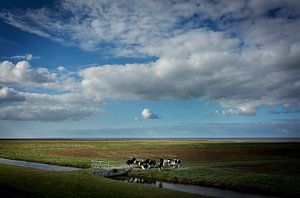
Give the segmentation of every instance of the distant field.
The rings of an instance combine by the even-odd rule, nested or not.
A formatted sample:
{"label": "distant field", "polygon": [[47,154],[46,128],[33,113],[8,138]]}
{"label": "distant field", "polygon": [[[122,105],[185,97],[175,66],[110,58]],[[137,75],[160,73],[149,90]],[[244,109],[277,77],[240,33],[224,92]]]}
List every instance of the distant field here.
{"label": "distant field", "polygon": [[256,192],[286,196],[300,196],[300,143],[281,143],[247,142],[241,143],[221,141],[175,140],[97,140],[93,141],[87,140],[78,141],[72,140],[25,140],[27,141],[15,140],[12,141],[4,140],[0,142],[0,157],[14,159],[19,159],[38,162],[88,168],[90,167],[90,160],[95,159],[99,159],[107,161],[115,165],[124,165],[126,160],[130,157],[159,160],[159,158],[179,158],[183,160],[182,168],[178,169],[165,169],[159,172],[157,169],[149,170],[136,170],[130,173],[133,176],[164,180],[173,182],[188,183],[234,189],[245,191]]}
{"label": "distant field", "polygon": [[13,140],[15,141],[0,141],[0,157],[15,159],[19,159],[40,162],[87,168],[90,167],[90,160],[95,159],[99,159],[106,160],[114,164],[124,164],[129,157],[143,158],[144,159],[149,158],[157,160],[161,158],[178,158],[183,159],[185,165],[197,165],[205,163],[218,162],[222,162],[258,160],[269,160],[300,159],[300,143],[243,143],[221,142],[194,141],[154,140],[108,140],[88,141],[38,140],[30,141]]}

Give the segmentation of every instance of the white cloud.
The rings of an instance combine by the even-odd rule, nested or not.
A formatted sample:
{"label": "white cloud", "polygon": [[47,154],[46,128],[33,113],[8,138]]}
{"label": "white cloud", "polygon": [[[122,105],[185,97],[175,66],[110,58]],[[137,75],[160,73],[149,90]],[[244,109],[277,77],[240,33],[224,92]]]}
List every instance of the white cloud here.
{"label": "white cloud", "polygon": [[[277,9],[276,16],[283,18],[299,17],[299,3],[295,0],[285,1],[281,0],[259,1],[255,0],[221,1],[214,1],[206,0],[202,1],[194,0],[188,1],[176,0],[158,1],[138,0],[120,1],[116,0],[110,1],[99,1],[66,0],[58,2],[60,3],[53,8],[45,7],[31,10],[31,9],[22,10],[20,9],[0,12],[0,17],[5,22],[23,30],[68,45],[74,45],[86,50],[97,50],[103,53],[108,51],[116,53],[120,55],[137,55],[143,47],[155,44],[160,42],[164,39],[201,27],[206,27],[211,28],[207,20],[211,22],[211,26],[221,29],[225,29],[243,26],[247,20],[251,25],[256,25],[256,20],[262,18],[266,18],[269,11]],[[101,47],[108,43],[111,47]]]}
{"label": "white cloud", "polygon": [[99,110],[86,108],[78,108],[78,106],[70,106],[66,107],[54,106],[37,106],[33,105],[29,106],[25,105],[19,105],[17,106],[9,106],[1,108],[0,113],[0,119],[7,120],[11,120],[34,121],[59,121],[72,120],[76,121],[92,115],[99,114],[100,112]]}
{"label": "white cloud", "polygon": [[66,70],[66,68],[62,66],[58,66],[60,67],[57,67],[57,70],[60,72],[65,72]]}
{"label": "white cloud", "polygon": [[152,113],[150,109],[146,108],[141,112],[142,117],[145,119],[158,119],[159,117],[159,116],[153,113],[153,111]]}
{"label": "white cloud", "polygon": [[[0,102],[6,102],[6,105],[0,108],[0,119],[7,120],[22,120],[55,121],[74,120],[78,120],[86,117],[103,113],[100,109],[102,103],[90,97],[78,92],[73,92],[54,95],[50,95],[46,94],[25,92],[18,92],[10,88],[5,87],[5,88],[0,89]],[[19,102],[15,104],[10,104],[10,102]]]}
{"label": "white cloud", "polygon": [[[82,91],[81,85],[72,77],[69,71],[60,69],[61,73],[50,73],[46,68],[39,68],[35,69],[30,66],[28,62],[23,61],[19,62],[15,65],[7,61],[0,63],[1,74],[0,72],[0,85],[6,85],[24,89],[26,91],[20,91],[4,86],[0,88],[0,103],[4,104],[0,109],[0,119],[7,120],[28,120],[51,121],[78,120],[90,116],[101,113],[100,107],[103,103],[89,95],[85,95]],[[53,92],[53,94],[46,94],[50,88]]]}
{"label": "white cloud", "polygon": [[[35,104],[41,97],[50,102],[57,101],[79,104],[83,99],[90,98],[98,102],[105,98],[120,99],[135,99],[158,100],[167,98],[182,99],[202,98],[219,101],[224,110],[220,111],[224,114],[254,115],[257,109],[264,105],[286,104],[292,107],[299,105],[300,94],[300,75],[299,64],[300,60],[299,5],[298,1],[241,1],[187,1],[84,1],[80,0],[72,1],[67,0],[61,2],[59,10],[44,8],[33,10],[1,11],[0,17],[7,23],[26,31],[69,45],[77,46],[85,50],[100,51],[120,55],[153,56],[158,58],[154,62],[142,64],[107,65],[91,66],[78,72],[83,81],[78,81],[68,75],[62,67],[57,69],[61,74],[50,73],[47,69],[32,69],[28,62],[20,62],[15,65],[6,61],[1,63],[0,84],[37,84],[56,89],[63,88],[71,93],[60,95],[50,96],[26,94],[26,101]],[[67,11],[69,17],[63,17]]]}
{"label": "white cloud", "polygon": [[3,102],[17,102],[24,101],[25,99],[25,97],[17,92],[12,88],[4,87],[0,87],[0,103]]}
{"label": "white cloud", "polygon": [[[225,33],[203,30],[196,30],[176,36],[161,43],[155,46],[150,46],[144,50],[160,57],[157,61],[150,63],[142,64],[108,65],[96,67],[91,67],[83,70],[79,73],[83,79],[81,84],[87,92],[95,95],[99,98],[134,99],[140,99],[157,100],[167,98],[183,99],[202,98],[216,100],[225,108],[227,113],[246,115],[254,115],[256,110],[263,105],[288,104],[294,105],[298,103],[300,96],[296,90],[300,90],[300,71],[295,67],[299,61],[298,56],[294,56],[293,52],[287,53],[281,53],[286,48],[283,44],[282,49],[277,46],[263,44],[263,48],[259,47],[253,48],[243,48],[239,47],[243,41],[235,38],[227,37]],[[284,38],[276,38],[274,42],[284,43],[291,46],[293,42],[286,40],[287,36]],[[291,36],[288,32],[284,34]]]}
{"label": "white cloud", "polygon": [[34,56],[31,54],[27,54],[23,55],[19,55],[8,57],[4,57],[8,59],[12,59],[23,60],[30,61],[34,59],[40,59],[40,57],[38,56]]}
{"label": "white cloud", "polygon": [[34,56],[31,54],[25,54],[23,55],[9,56],[5,56],[1,57],[1,59],[8,60],[13,60],[11,59],[15,60],[19,60],[30,61],[35,59],[39,59],[42,57],[38,56]]}
{"label": "white cloud", "polygon": [[50,73],[47,69],[43,68],[32,68],[30,64],[26,61],[21,61],[14,65],[12,62],[6,61],[4,61],[0,63],[0,71],[1,69],[0,78],[0,84],[32,84],[45,83],[52,82],[55,80],[56,76],[54,73]]}
{"label": "white cloud", "polygon": [[142,120],[138,117],[135,117],[134,120],[135,121],[139,121]]}
{"label": "white cloud", "polygon": [[[178,26],[179,19],[191,17],[197,12],[197,1],[192,1],[188,2],[180,1],[174,3],[170,1],[138,1],[134,0],[126,1],[85,1],[79,0],[71,1],[68,0],[59,2],[59,9],[42,8],[34,10],[16,10],[15,12],[3,11],[0,13],[0,17],[7,23],[26,31],[47,38],[57,41],[66,45],[75,45],[85,50],[102,50],[102,52],[110,51],[114,51],[118,53],[135,55],[130,52],[137,53],[140,47],[160,41],[160,39],[174,35],[177,32],[171,31]],[[112,43],[112,47],[100,48],[106,43]],[[177,29],[178,33],[184,31]]]}

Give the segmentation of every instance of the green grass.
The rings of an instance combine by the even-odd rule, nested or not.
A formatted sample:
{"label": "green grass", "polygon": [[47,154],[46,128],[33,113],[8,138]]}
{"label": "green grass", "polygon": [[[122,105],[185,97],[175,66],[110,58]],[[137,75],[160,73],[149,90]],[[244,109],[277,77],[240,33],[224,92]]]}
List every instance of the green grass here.
{"label": "green grass", "polygon": [[163,169],[162,171],[154,170],[136,170],[128,174],[133,177],[145,178],[155,180],[179,183],[184,183],[200,185],[211,186],[236,190],[254,193],[259,193],[275,195],[290,196],[300,196],[300,176],[274,174],[254,173],[242,172],[235,170],[230,170],[218,168],[204,167],[191,167],[193,168],[171,169]]}
{"label": "green grass", "polygon": [[[0,165],[0,182],[13,187],[31,192],[44,197],[63,197],[61,198],[70,197],[74,198],[81,197],[140,197],[141,195],[144,197],[174,197],[174,191],[136,184],[122,182],[94,176],[85,173],[85,171],[61,172],[57,172],[37,170],[6,165]],[[176,192],[176,197],[201,197],[191,194]]]}
{"label": "green grass", "polygon": [[220,187],[245,191],[279,195],[295,195],[299,196],[300,160],[300,143],[260,143],[250,142],[246,143],[224,142],[211,142],[196,140],[97,140],[93,141],[47,140],[7,140],[5,141],[0,141],[0,157],[46,163],[79,167],[86,168],[90,168],[90,160],[95,159],[100,159],[109,162],[113,165],[125,164],[125,162],[128,158],[133,156],[144,159],[148,158],[158,160],[161,158],[178,158],[183,159],[182,168],[178,169],[164,170],[160,172],[157,169],[144,171],[135,170],[130,174],[141,177],[161,179],[167,181]]}
{"label": "green grass", "polygon": [[134,156],[138,158],[149,158],[157,160],[160,158],[178,158],[183,159],[185,164],[192,165],[196,165],[204,163],[217,162],[246,161],[253,160],[279,159],[283,160],[290,159],[300,159],[300,144],[294,143],[246,143],[216,142],[211,143],[204,141],[175,141],[171,140],[167,141],[149,140],[130,140],[110,141],[106,140],[92,141],[65,141],[59,140],[55,141],[51,140],[22,141],[0,141],[0,157],[46,163],[86,168],[90,167],[90,160],[95,159],[100,159],[105,160],[113,164],[123,164],[130,156]]}

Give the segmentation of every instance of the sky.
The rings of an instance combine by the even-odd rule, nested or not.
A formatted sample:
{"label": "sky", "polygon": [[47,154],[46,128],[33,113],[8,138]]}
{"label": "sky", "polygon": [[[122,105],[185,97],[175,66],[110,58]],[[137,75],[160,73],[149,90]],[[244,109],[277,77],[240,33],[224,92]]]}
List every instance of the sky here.
{"label": "sky", "polygon": [[219,138],[300,137],[300,2],[296,0],[230,0],[226,1],[212,0],[123,0],[66,0],[54,1],[46,0],[34,1],[13,0],[0,2],[0,138]]}

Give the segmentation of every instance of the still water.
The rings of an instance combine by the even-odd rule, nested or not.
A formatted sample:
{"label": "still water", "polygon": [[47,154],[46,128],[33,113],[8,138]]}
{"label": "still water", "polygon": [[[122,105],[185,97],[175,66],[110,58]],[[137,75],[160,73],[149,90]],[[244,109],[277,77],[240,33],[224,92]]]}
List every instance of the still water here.
{"label": "still water", "polygon": [[62,166],[53,165],[40,163],[30,162],[18,160],[12,160],[8,159],[0,158],[0,163],[3,164],[14,165],[18,166],[27,167],[31,168],[44,170],[57,171],[68,171],[79,170],[79,168],[70,167]]}
{"label": "still water", "polygon": [[196,194],[215,197],[228,198],[271,198],[271,196],[267,196],[263,195],[246,193],[233,191],[231,190],[226,190],[217,188],[209,187],[194,185],[179,184],[163,182],[159,181],[151,180],[146,180],[144,179],[125,176],[120,176],[116,177],[111,177],[111,179],[119,180],[127,182],[135,183],[154,186],[156,187],[179,191]]}

